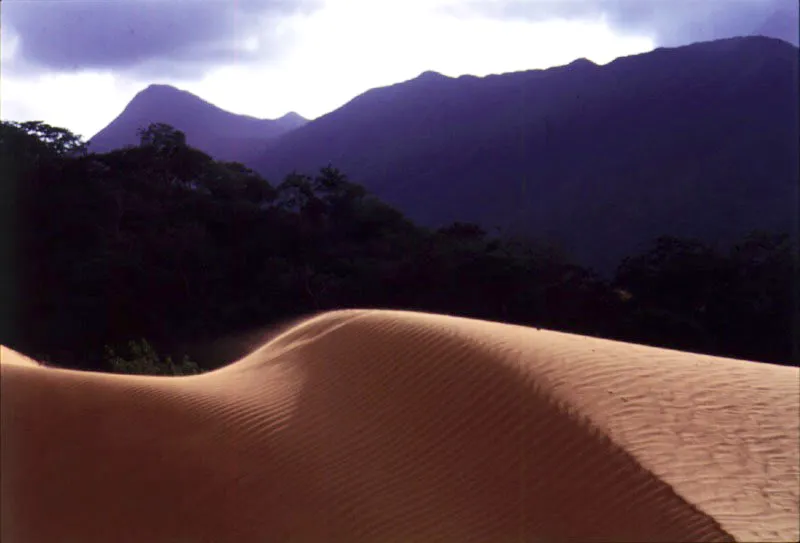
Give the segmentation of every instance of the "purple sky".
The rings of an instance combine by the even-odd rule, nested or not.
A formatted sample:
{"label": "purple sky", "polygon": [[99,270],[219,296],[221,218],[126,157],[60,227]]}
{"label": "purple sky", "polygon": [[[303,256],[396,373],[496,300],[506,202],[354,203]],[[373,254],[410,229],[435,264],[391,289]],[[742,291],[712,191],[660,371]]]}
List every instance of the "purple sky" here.
{"label": "purple sky", "polygon": [[760,33],[798,44],[798,0],[462,0],[447,8],[457,14],[472,14],[508,20],[547,20],[556,17],[575,19],[605,15],[610,26],[623,33],[645,33],[652,36],[659,45],[672,46],[721,38]]}
{"label": "purple sky", "polygon": [[[168,74],[178,62],[198,70],[236,60],[266,60],[279,55],[286,44],[277,39],[277,33],[268,31],[284,17],[313,10],[320,5],[314,0],[77,0],[4,0],[2,7],[3,25],[18,37],[18,54],[21,67],[33,70],[74,71],[89,69],[133,70],[158,75]],[[241,43],[254,36],[261,38],[257,49],[248,51]]]}

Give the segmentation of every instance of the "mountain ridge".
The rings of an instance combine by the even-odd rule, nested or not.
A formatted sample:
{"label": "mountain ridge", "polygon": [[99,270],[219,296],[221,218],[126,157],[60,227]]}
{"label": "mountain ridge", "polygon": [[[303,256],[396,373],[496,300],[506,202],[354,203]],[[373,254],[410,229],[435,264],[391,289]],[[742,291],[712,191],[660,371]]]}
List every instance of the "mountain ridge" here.
{"label": "mountain ridge", "polygon": [[[701,42],[621,57],[601,66],[579,59],[559,67],[455,79],[429,72],[407,81],[367,91],[337,109],[271,142],[253,167],[269,179],[278,180],[291,171],[313,171],[329,162],[422,225],[437,227],[456,220],[477,222],[486,229],[554,238],[581,262],[603,269],[665,232],[722,242],[752,228],[785,230],[791,221],[792,181],[796,179],[796,153],[787,142],[796,141],[797,47],[777,38],[753,36]],[[714,193],[723,189],[731,193],[715,202]]]}
{"label": "mountain ridge", "polygon": [[95,152],[102,152],[138,143],[137,130],[155,122],[165,122],[186,133],[188,143],[221,160],[245,160],[268,142],[308,122],[297,113],[290,112],[277,119],[262,119],[247,115],[234,114],[215,105],[190,92],[171,85],[153,83],[138,92],[117,117],[89,140],[89,149]]}
{"label": "mountain ridge", "polygon": [[[119,132],[119,125],[144,124],[140,110],[187,133],[187,142],[219,159],[242,161],[275,183],[292,171],[312,172],[330,163],[420,224],[437,228],[453,221],[474,221],[489,231],[547,238],[561,245],[579,261],[601,269],[647,244],[656,232],[722,242],[754,228],[786,230],[793,219],[785,203],[797,200],[790,186],[797,176],[797,153],[786,142],[797,141],[797,100],[797,47],[781,39],[763,36],[745,36],[688,44],[620,57],[600,66],[582,57],[560,66],[480,76],[450,77],[428,69],[411,79],[365,91],[333,111],[309,121],[292,112],[272,121],[232,114],[182,89],[154,83],[139,93],[110,125],[92,139],[92,150],[102,149],[104,131]],[[169,119],[177,117],[206,120],[189,126]]]}

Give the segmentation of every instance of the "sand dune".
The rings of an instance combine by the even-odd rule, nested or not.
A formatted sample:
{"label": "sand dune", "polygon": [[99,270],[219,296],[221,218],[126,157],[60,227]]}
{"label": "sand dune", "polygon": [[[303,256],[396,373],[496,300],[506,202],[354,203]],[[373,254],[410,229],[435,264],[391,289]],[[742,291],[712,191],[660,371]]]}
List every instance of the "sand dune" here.
{"label": "sand dune", "polygon": [[3,347],[0,388],[0,538],[3,542],[456,541],[798,541],[800,386],[799,369],[690,354],[515,326],[437,315],[394,311],[348,310],[326,313],[293,326],[242,360],[205,375],[176,378],[118,376],[40,367]]}

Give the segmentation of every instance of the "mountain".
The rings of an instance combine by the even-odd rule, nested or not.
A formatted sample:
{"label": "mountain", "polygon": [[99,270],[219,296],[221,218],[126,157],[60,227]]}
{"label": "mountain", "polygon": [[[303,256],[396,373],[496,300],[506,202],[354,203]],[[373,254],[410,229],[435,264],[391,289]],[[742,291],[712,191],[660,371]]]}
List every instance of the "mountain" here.
{"label": "mountain", "polygon": [[800,24],[800,14],[797,2],[790,2],[786,1],[773,11],[762,21],[755,28],[754,34],[778,38],[793,44],[796,46],[800,44],[800,32],[798,32],[798,24]]}
{"label": "mountain", "polygon": [[560,244],[579,263],[608,271],[624,256],[637,253],[658,235],[688,236],[715,243],[731,242],[753,228],[794,232],[798,194],[798,49],[789,43],[767,37],[743,37],[699,43],[621,58],[600,67],[584,58],[562,67],[482,77],[466,76],[451,78],[429,71],[410,81],[368,91],[342,107],[274,140],[251,166],[275,182],[292,170],[311,172],[331,163],[418,222],[435,228],[456,220],[476,222],[487,229],[549,239]]}
{"label": "mountain", "polygon": [[307,123],[306,119],[293,112],[275,120],[268,120],[230,113],[190,93],[168,85],[151,85],[136,95],[119,116],[90,140],[90,150],[97,152],[103,152],[129,145],[139,144],[137,130],[154,122],[164,122],[182,130],[186,135],[189,144],[204,151],[217,159],[242,161],[254,155],[268,142]]}

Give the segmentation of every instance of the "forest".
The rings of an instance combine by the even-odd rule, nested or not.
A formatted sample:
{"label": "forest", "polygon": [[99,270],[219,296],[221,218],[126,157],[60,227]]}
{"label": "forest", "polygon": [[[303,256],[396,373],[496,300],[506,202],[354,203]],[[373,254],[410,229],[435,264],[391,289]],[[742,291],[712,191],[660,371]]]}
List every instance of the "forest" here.
{"label": "forest", "polygon": [[797,240],[787,232],[754,232],[731,246],[715,246],[666,234],[620,263],[612,277],[603,276],[575,261],[546,239],[496,237],[469,223],[454,223],[440,230],[419,227],[330,164],[314,172],[293,173],[278,183],[269,182],[240,163],[223,162],[187,145],[185,134],[165,124],[153,124],[140,131],[140,144],[100,154],[88,152],[85,142],[67,130],[36,121],[21,123],[3,121],[0,130],[0,207],[2,261],[0,343],[57,366],[97,371],[124,371],[119,352],[159,353],[204,371],[227,364],[254,347],[269,330],[303,316],[330,309],[354,307],[416,310],[505,322],[674,349],[786,365],[799,365]]}

